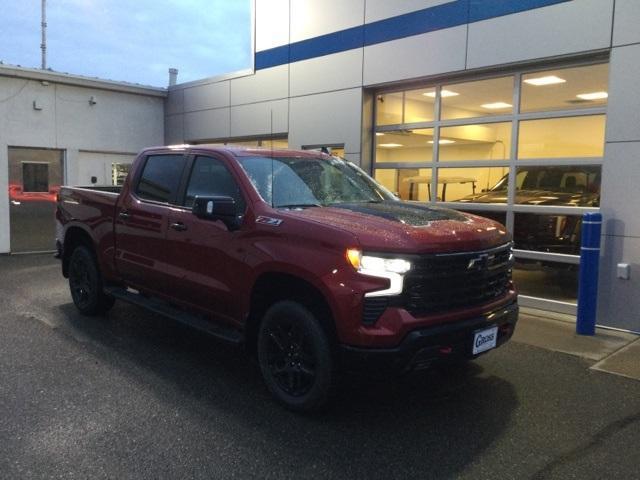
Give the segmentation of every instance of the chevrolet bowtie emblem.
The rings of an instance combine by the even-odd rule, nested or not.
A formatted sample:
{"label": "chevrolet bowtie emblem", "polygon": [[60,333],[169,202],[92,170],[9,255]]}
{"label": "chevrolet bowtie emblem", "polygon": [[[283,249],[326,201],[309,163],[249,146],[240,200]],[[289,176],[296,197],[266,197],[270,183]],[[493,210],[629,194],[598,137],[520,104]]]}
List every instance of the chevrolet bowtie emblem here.
{"label": "chevrolet bowtie emblem", "polygon": [[467,269],[475,269],[479,270],[484,268],[486,267],[488,262],[489,256],[488,254],[481,254],[477,257],[473,258],[469,260],[468,264]]}

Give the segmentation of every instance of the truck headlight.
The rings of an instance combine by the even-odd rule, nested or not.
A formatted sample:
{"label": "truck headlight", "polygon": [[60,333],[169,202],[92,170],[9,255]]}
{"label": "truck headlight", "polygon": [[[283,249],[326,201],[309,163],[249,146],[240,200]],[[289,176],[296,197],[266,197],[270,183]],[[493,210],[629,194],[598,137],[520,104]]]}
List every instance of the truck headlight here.
{"label": "truck headlight", "polygon": [[363,254],[362,250],[356,249],[348,249],[346,253],[347,260],[360,274],[383,278],[390,280],[390,285],[387,289],[366,293],[365,296],[370,297],[396,295],[402,293],[404,276],[411,268],[411,262],[400,258],[386,258]]}

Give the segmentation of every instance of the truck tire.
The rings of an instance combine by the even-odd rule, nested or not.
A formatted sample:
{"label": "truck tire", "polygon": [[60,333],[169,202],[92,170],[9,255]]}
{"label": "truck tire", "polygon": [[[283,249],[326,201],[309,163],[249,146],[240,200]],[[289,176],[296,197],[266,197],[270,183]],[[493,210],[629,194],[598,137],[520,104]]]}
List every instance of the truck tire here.
{"label": "truck tire", "polygon": [[275,398],[288,409],[301,412],[317,410],[326,403],[331,391],[334,377],[332,351],[328,337],[318,320],[310,311],[300,304],[290,301],[281,301],[271,306],[266,313],[260,325],[257,342],[258,359],[263,378],[268,388]]}
{"label": "truck tire", "polygon": [[93,253],[88,247],[81,245],[75,248],[72,253],[69,262],[69,285],[72,298],[77,309],[84,315],[99,315],[107,312],[113,305],[115,301],[113,297],[106,295],[103,290],[103,283],[97,262]]}

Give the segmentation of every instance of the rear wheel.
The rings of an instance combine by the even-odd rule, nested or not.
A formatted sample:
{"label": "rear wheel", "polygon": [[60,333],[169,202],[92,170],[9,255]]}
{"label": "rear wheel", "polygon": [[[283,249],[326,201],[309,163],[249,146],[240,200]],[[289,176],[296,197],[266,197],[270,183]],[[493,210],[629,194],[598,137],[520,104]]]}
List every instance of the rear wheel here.
{"label": "rear wheel", "polygon": [[69,285],[72,298],[77,309],[84,315],[98,315],[107,312],[113,305],[115,301],[113,297],[106,295],[103,290],[103,283],[97,262],[94,255],[88,247],[82,245],[75,248],[72,253],[69,262]]}
{"label": "rear wheel", "polygon": [[326,333],[314,315],[300,304],[289,301],[282,301],[273,305],[266,313],[260,327],[257,347],[260,366],[265,383],[275,398],[287,408],[297,411],[310,411],[320,408],[326,403],[331,390],[333,378],[333,361],[330,343]]}

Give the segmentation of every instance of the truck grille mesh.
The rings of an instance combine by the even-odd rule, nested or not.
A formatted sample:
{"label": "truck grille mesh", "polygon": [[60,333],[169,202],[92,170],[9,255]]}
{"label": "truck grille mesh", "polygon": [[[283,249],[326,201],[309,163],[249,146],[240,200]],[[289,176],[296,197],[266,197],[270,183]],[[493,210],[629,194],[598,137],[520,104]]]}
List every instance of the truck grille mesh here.
{"label": "truck grille mesh", "polygon": [[414,315],[421,315],[477,305],[488,302],[505,294],[509,286],[513,262],[510,243],[497,248],[482,251],[447,254],[412,256],[412,268],[405,277],[404,290],[400,300],[401,306]]}
{"label": "truck grille mesh", "polygon": [[364,301],[363,308],[362,320],[364,324],[369,325],[373,325],[386,309],[389,303],[389,297],[365,297]]}

